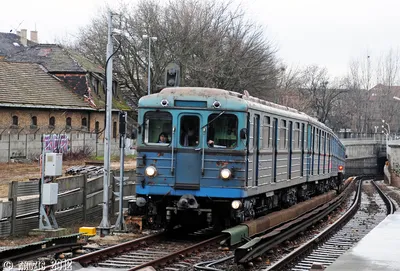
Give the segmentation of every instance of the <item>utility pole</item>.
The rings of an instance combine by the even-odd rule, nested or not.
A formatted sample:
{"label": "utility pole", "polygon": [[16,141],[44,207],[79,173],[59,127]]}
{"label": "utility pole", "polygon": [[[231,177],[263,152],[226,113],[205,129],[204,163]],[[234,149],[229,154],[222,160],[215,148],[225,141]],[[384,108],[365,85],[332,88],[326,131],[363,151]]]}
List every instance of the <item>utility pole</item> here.
{"label": "utility pole", "polygon": [[149,49],[148,56],[148,95],[152,94],[151,93],[151,41],[153,40],[154,42],[157,41],[157,37],[152,37],[149,35],[143,35],[142,37],[145,39],[149,38],[148,39],[148,51]]}
{"label": "utility pole", "polygon": [[109,209],[109,197],[110,175],[110,147],[111,135],[112,103],[112,77],[113,61],[112,56],[113,52],[112,21],[112,15],[111,10],[108,10],[108,39],[106,57],[106,98],[106,125],[105,130],[104,161],[104,168],[103,191],[103,213],[102,220],[99,226],[101,236],[109,235],[110,231],[110,223],[108,215]]}
{"label": "utility pole", "polygon": [[119,119],[120,147],[120,174],[119,178],[115,177],[115,179],[119,180],[119,193],[116,193],[119,198],[119,214],[117,220],[115,224],[115,229],[119,231],[126,231],[126,224],[124,219],[123,208],[123,193],[124,183],[130,178],[128,177],[124,177],[124,167],[125,145],[126,133],[127,113],[125,112],[120,112],[119,115]]}

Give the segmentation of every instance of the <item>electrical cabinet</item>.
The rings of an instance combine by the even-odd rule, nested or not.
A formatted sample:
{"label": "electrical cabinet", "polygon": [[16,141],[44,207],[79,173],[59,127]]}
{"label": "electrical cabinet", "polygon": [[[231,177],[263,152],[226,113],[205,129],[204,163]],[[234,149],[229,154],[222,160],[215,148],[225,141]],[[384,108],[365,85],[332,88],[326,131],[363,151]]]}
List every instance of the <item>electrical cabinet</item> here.
{"label": "electrical cabinet", "polygon": [[42,203],[44,205],[53,205],[58,203],[58,183],[46,183],[44,184],[43,184]]}
{"label": "electrical cabinet", "polygon": [[45,176],[62,176],[62,153],[46,153],[45,156],[46,157],[45,162]]}

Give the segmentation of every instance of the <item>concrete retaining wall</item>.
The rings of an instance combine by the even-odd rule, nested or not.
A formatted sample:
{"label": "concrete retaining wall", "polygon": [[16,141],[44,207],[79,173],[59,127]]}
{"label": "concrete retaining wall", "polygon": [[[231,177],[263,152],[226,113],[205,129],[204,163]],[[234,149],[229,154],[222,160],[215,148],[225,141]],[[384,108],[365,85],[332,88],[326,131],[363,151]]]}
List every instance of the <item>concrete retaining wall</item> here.
{"label": "concrete retaining wall", "polygon": [[[3,134],[0,138],[0,162],[10,162],[14,158],[18,158],[37,159],[42,152],[41,135],[27,134],[23,134],[19,135],[15,134]],[[92,155],[101,156],[104,154],[104,142],[102,138],[96,139],[96,134],[92,133],[66,133],[70,141],[70,147],[69,151],[74,152],[78,152],[84,148],[89,149]],[[119,155],[120,151],[119,146],[119,138],[113,138],[111,141],[111,155]],[[126,154],[133,154],[129,147],[126,150]],[[132,145],[131,139],[127,139],[128,146]]]}

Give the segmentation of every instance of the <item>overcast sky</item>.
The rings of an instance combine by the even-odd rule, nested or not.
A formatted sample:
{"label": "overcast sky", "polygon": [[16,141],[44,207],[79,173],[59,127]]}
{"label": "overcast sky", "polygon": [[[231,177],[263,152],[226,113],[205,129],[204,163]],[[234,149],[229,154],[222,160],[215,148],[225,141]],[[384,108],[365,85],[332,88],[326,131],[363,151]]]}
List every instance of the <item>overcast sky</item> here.
{"label": "overcast sky", "polygon": [[[291,65],[303,66],[313,64],[326,67],[332,76],[343,76],[347,71],[350,60],[356,58],[366,58],[369,54],[372,62],[390,49],[397,49],[400,42],[400,22],[398,14],[400,9],[400,0],[236,0],[241,2],[248,16],[264,27],[268,39],[272,40],[278,49],[278,56]],[[65,1],[43,0],[23,0],[17,1],[3,0],[1,4],[2,12],[0,19],[0,32],[7,32],[16,29],[28,29],[28,33],[36,28],[39,33],[39,41],[43,43],[52,43],[56,40],[65,39],[73,39],[79,27],[84,27],[95,16],[97,11],[107,3],[115,7],[117,0],[71,0]]]}

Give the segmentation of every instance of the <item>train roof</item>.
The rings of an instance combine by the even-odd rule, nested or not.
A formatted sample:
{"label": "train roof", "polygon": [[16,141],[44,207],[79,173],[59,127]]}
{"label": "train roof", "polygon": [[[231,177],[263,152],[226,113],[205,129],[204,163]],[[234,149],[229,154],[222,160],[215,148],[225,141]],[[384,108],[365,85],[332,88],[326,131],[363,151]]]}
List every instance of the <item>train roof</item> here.
{"label": "train roof", "polygon": [[221,104],[221,111],[229,103],[229,109],[233,109],[239,111],[248,111],[248,109],[253,109],[263,111],[269,110],[268,111],[277,115],[288,116],[292,118],[305,121],[329,131],[333,133],[331,129],[316,119],[296,109],[284,106],[268,101],[257,98],[249,95],[249,93],[245,90],[243,94],[237,92],[215,88],[193,87],[175,87],[171,88],[165,88],[158,93],[142,97],[139,101],[138,107],[157,107],[164,108],[159,102],[164,99],[170,103],[176,100],[190,101],[197,100],[201,96],[207,100],[207,108],[213,108],[213,101],[218,100]]}

